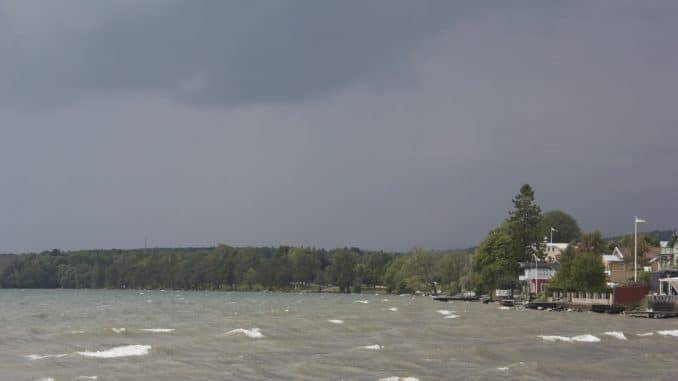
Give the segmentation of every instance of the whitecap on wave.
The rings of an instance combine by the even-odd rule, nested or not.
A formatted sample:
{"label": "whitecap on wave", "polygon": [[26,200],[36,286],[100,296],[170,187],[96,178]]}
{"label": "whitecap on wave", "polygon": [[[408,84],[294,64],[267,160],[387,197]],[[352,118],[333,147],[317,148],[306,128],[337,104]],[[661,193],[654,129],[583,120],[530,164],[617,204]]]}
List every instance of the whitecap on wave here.
{"label": "whitecap on wave", "polygon": [[370,302],[367,300],[359,300],[357,301],[353,302],[355,303],[367,304]]}
{"label": "whitecap on wave", "polygon": [[24,356],[31,360],[38,360],[50,358],[61,358],[67,356],[67,354],[46,354],[42,355],[38,354],[32,354]]}
{"label": "whitecap on wave", "polygon": [[97,358],[115,358],[135,356],[142,356],[147,355],[152,347],[149,345],[128,345],[124,346],[114,347],[110,349],[101,351],[90,351],[76,352],[81,356]]}
{"label": "whitecap on wave", "polygon": [[396,307],[392,307],[388,309],[390,310],[388,311],[397,312],[398,310],[398,308]]}
{"label": "whitecap on wave", "polygon": [[80,376],[75,380],[98,380],[98,376]]}
{"label": "whitecap on wave", "polygon": [[589,334],[580,335],[571,337],[560,336],[546,335],[539,335],[538,337],[542,338],[544,341],[553,342],[559,341],[568,342],[600,342],[600,339],[597,337]]}
{"label": "whitecap on wave", "polygon": [[660,331],[658,331],[656,332],[660,335],[667,336],[677,336],[678,338],[678,330],[664,330]]}
{"label": "whitecap on wave", "polygon": [[260,328],[256,328],[248,329],[238,328],[240,329],[235,329],[230,331],[226,333],[227,335],[238,334],[243,334],[251,338],[263,338],[264,336],[261,332]]}
{"label": "whitecap on wave", "polygon": [[459,317],[460,316],[455,314],[451,314],[444,317],[446,319],[454,319]]}
{"label": "whitecap on wave", "polygon": [[376,344],[372,345],[368,345],[359,347],[360,349],[375,350],[379,350],[383,349],[383,346]]}
{"label": "whitecap on wave", "polygon": [[167,333],[175,331],[175,329],[171,328],[150,328],[146,329],[140,329],[140,331],[156,333]]}
{"label": "whitecap on wave", "polygon": [[414,377],[404,377],[392,376],[390,377],[382,378],[377,381],[419,381],[419,379]]}
{"label": "whitecap on wave", "polygon": [[617,331],[611,331],[607,332],[604,332],[605,335],[610,336],[616,338],[620,340],[625,340],[627,339],[623,332]]}
{"label": "whitecap on wave", "polygon": [[329,319],[328,322],[335,324],[343,324],[344,322],[343,320],[337,319]]}
{"label": "whitecap on wave", "polygon": [[437,310],[437,311],[439,314],[447,316],[447,315],[451,315],[455,313],[455,311],[445,310]]}
{"label": "whitecap on wave", "polygon": [[637,336],[642,337],[653,336],[654,334],[654,332],[647,332],[643,333],[640,333],[636,334]]}
{"label": "whitecap on wave", "polygon": [[126,331],[126,328],[111,328],[111,329],[114,333],[118,334],[122,333]]}

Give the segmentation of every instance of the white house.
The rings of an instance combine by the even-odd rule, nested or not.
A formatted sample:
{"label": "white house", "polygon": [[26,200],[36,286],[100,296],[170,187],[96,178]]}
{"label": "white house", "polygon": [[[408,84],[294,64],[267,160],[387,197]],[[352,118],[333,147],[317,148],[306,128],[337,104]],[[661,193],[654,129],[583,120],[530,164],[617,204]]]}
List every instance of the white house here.
{"label": "white house", "polygon": [[555,274],[556,271],[550,263],[540,262],[532,262],[528,264],[523,264],[523,274],[519,276],[519,280],[527,282],[529,286],[529,292],[535,294],[545,291],[546,287],[550,280]]}
{"label": "white house", "polygon": [[559,261],[562,254],[565,251],[569,244],[567,243],[553,243],[547,242],[545,245],[545,260],[551,263]]}

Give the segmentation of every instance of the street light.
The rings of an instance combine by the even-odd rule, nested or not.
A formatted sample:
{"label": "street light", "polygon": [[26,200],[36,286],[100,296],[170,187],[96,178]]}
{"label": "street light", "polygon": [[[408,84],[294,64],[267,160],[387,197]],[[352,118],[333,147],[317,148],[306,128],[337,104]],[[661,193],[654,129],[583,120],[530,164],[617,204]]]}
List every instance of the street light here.
{"label": "street light", "polygon": [[637,227],[638,223],[647,223],[647,221],[639,218],[636,215],[634,218],[634,282],[638,283],[637,282]]}

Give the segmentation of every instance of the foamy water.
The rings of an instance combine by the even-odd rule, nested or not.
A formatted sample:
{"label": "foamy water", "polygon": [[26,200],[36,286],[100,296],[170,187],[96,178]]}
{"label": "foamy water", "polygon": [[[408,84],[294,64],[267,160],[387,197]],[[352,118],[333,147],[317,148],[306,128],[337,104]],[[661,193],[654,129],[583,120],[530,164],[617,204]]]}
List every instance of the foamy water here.
{"label": "foamy water", "polygon": [[172,328],[148,328],[146,329],[141,329],[139,330],[145,332],[160,333],[168,333],[173,332],[176,330]]}
{"label": "foamy water", "polygon": [[678,330],[660,330],[662,331],[657,331],[658,334],[664,336],[674,336],[678,337]]}
{"label": "foamy water", "polygon": [[628,340],[623,332],[615,331],[610,331],[608,332],[604,332],[604,335],[610,336],[616,338],[620,340]]}
{"label": "foamy water", "polygon": [[337,319],[329,319],[328,322],[335,324],[343,324],[344,322],[343,320]]}
{"label": "foamy water", "polygon": [[76,352],[80,355],[85,357],[102,358],[106,359],[136,356],[144,356],[148,354],[152,347],[149,345],[128,345],[111,348],[106,350],[98,351],[90,351]]}
{"label": "foamy water", "polygon": [[28,359],[33,360],[38,360],[52,358],[61,358],[69,355],[64,353],[65,354],[42,354],[44,355],[36,354],[31,354],[26,356]]}
{"label": "foamy water", "polygon": [[[497,304],[457,303],[456,313],[449,304],[433,301],[429,297],[356,295],[251,293],[190,291],[151,292],[104,290],[0,290],[0,380],[38,380],[50,377],[58,381],[79,380],[153,380],[173,381],[186,380],[405,380],[410,377],[422,380],[495,380],[625,380],[631,374],[641,374],[648,380],[673,379],[678,360],[673,356],[678,340],[677,319],[637,319],[604,314],[533,311],[500,311]],[[127,329],[115,334],[111,327]],[[623,333],[626,341],[610,333]],[[145,303],[152,294],[153,303]]]}
{"label": "foamy water", "polygon": [[553,342],[559,341],[566,342],[586,342],[590,343],[602,341],[597,337],[590,334],[583,334],[585,335],[580,335],[569,337],[564,336],[548,335],[539,335],[538,337],[542,338],[544,341]]}
{"label": "foamy water", "polygon": [[376,344],[372,344],[374,345],[368,345],[359,347],[360,349],[375,350],[379,350],[383,349],[383,346]]}
{"label": "foamy water", "polygon": [[239,328],[227,332],[228,335],[239,334],[243,334],[251,338],[263,338],[264,336],[259,328],[255,328],[247,329]]}

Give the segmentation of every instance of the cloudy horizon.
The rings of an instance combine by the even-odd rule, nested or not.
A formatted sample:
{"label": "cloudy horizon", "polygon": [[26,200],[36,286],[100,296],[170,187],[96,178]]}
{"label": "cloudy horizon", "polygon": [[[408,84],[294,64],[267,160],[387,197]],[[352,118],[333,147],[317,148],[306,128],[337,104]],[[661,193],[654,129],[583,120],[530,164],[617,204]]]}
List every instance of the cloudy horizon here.
{"label": "cloudy horizon", "polygon": [[329,248],[355,246],[367,249],[404,251],[416,246],[434,249],[473,247],[509,214],[512,199],[523,183],[531,183],[542,211],[560,209],[574,216],[585,231],[600,229],[605,236],[632,233],[635,214],[649,221],[642,230],[677,229],[678,159],[678,3],[663,1],[535,2],[465,1],[201,1],[0,1],[0,252],[143,247],[145,238],[150,246],[301,245]]}

